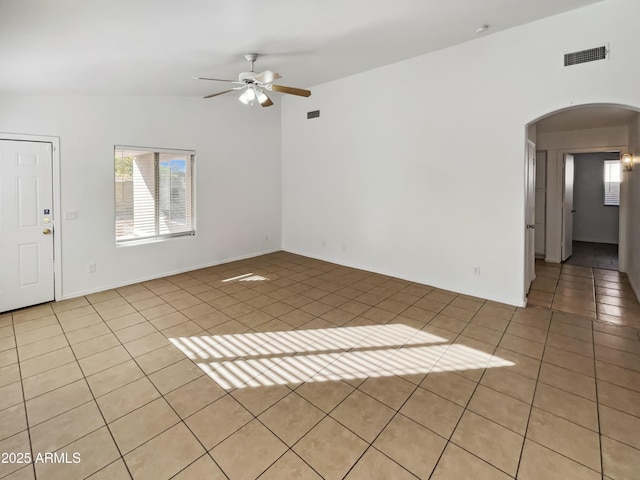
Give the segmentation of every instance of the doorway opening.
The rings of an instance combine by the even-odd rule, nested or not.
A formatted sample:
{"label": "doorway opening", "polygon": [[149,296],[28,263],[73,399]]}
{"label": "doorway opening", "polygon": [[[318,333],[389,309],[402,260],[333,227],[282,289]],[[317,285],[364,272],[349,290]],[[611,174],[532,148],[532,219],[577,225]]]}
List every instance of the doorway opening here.
{"label": "doorway opening", "polygon": [[[628,236],[629,214],[633,199],[625,197],[631,172],[625,172],[619,162],[622,154],[637,150],[640,110],[619,105],[594,104],[557,111],[542,117],[527,126],[528,139],[536,143],[535,254],[535,275],[527,299],[528,304],[606,321],[623,322],[627,307],[637,316],[640,308],[626,275]],[[617,201],[612,203],[607,193],[617,193]]]}
{"label": "doorway opening", "polygon": [[[564,229],[569,236],[564,243],[571,242],[569,255],[563,255],[563,263],[617,271],[619,267],[618,255],[620,222],[619,208],[621,176],[620,151],[613,152],[596,152],[574,153],[570,155],[573,160],[573,168],[571,210],[572,230]],[[569,173],[565,167],[565,175]],[[562,203],[568,203],[565,198]]]}

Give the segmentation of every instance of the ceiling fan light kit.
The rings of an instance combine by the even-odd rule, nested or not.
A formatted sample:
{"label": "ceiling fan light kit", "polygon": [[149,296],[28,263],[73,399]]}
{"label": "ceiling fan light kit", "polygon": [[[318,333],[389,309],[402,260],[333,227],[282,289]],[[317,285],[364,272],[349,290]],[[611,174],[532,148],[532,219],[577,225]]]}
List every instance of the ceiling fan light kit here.
{"label": "ceiling fan light kit", "polygon": [[235,91],[244,90],[238,99],[243,104],[252,106],[257,102],[263,107],[267,107],[273,105],[272,101],[265,91],[282,93],[305,97],[309,97],[311,93],[309,90],[273,84],[273,81],[283,77],[279,74],[268,70],[258,73],[254,72],[254,64],[258,56],[258,53],[250,53],[245,55],[245,59],[250,63],[252,69],[248,72],[241,72],[238,77],[238,81],[219,79],[204,77],[194,77],[194,79],[231,83],[239,86],[220,92],[205,96],[205,99],[221,95]]}

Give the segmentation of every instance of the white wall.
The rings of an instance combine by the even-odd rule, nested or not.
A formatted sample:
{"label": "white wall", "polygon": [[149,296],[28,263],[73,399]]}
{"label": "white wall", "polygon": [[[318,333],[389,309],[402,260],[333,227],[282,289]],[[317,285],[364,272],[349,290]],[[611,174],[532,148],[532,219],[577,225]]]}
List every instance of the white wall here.
{"label": "white wall", "polygon": [[629,152],[633,154],[636,162],[634,170],[630,172],[624,172],[622,182],[621,196],[624,196],[626,209],[621,209],[621,234],[624,234],[627,240],[628,250],[627,248],[628,255],[626,261],[626,271],[637,298],[640,298],[640,184],[640,113],[629,129]]}
{"label": "white wall", "polygon": [[[566,153],[619,151],[626,151],[628,141],[628,127],[611,127],[606,128],[574,130],[559,132],[539,132],[538,137],[538,148],[547,150],[547,193],[545,261],[557,263],[561,261],[562,213],[563,157]],[[620,248],[624,248],[624,238],[619,238]],[[624,263],[622,257],[620,263],[622,271],[624,269]]]}
{"label": "white wall", "polygon": [[[0,97],[0,132],[59,136],[61,149],[61,212],[55,212],[59,226],[57,239],[62,241],[62,294],[67,298],[141,280],[279,249],[281,244],[280,169],[280,114],[278,106],[262,110],[244,107],[231,97],[209,100],[180,98],[32,97]],[[115,248],[113,145],[126,145],[196,150],[196,195],[197,237],[181,238],[150,244]],[[65,211],[77,211],[77,220],[61,220]],[[97,263],[97,273],[88,273],[88,263]]]}
{"label": "white wall", "polygon": [[604,184],[603,173],[605,160],[619,160],[619,153],[583,153],[575,155],[574,170],[574,193],[573,204],[576,211],[573,217],[573,240],[578,241],[612,244],[618,244],[619,226],[619,206],[604,205]]}
{"label": "white wall", "polygon": [[[592,6],[313,88],[313,96],[307,100],[288,98],[283,101],[282,153],[283,157],[283,246],[286,250],[367,269],[517,305],[524,305],[524,176],[525,126],[544,115],[576,104],[615,103],[640,106],[640,91],[635,80],[640,71],[640,54],[635,33],[640,4],[637,0],[608,0]],[[608,41],[612,53],[609,60],[567,68],[563,67],[563,53],[596,46]],[[305,112],[319,108],[321,118],[307,121]],[[480,267],[481,276],[473,276],[474,266]],[[538,131],[538,149],[542,148]]]}

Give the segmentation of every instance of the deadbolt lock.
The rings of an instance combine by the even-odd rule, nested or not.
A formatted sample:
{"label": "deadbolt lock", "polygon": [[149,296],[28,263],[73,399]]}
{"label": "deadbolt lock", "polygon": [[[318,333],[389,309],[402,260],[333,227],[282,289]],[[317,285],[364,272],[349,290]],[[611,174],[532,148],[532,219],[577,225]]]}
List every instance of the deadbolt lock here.
{"label": "deadbolt lock", "polygon": [[48,229],[44,229],[42,233],[46,235],[50,235],[51,234],[51,230],[47,228]]}

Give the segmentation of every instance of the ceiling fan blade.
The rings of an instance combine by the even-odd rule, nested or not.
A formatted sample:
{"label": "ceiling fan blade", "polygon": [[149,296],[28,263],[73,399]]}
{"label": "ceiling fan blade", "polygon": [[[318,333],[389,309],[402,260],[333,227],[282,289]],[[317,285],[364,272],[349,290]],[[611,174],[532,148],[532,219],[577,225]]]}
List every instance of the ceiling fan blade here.
{"label": "ceiling fan blade", "polygon": [[273,105],[273,103],[271,99],[265,94],[264,94],[266,98],[264,101],[260,102],[261,106],[264,107],[268,107]]}
{"label": "ceiling fan blade", "polygon": [[238,83],[237,81],[224,79],[219,79],[204,77],[200,77],[194,76],[193,79],[204,80],[216,81],[223,82]]}
{"label": "ceiling fan blade", "polygon": [[270,90],[278,92],[290,94],[300,96],[308,97],[312,94],[309,90],[279,85],[271,85]]}
{"label": "ceiling fan blade", "polygon": [[265,70],[265,71],[258,74],[253,77],[256,82],[263,84],[271,83],[275,80],[281,78],[282,78],[280,74],[273,72],[269,70]]}
{"label": "ceiling fan blade", "polygon": [[211,98],[217,96],[231,92],[235,91],[237,89],[232,89],[228,90],[216,93],[202,97],[205,99]]}

